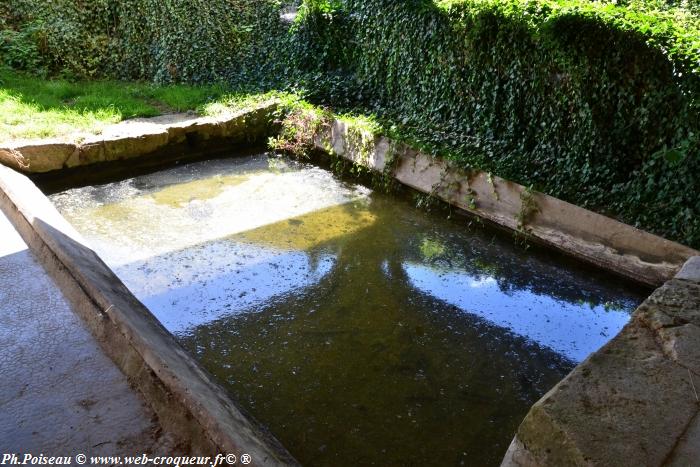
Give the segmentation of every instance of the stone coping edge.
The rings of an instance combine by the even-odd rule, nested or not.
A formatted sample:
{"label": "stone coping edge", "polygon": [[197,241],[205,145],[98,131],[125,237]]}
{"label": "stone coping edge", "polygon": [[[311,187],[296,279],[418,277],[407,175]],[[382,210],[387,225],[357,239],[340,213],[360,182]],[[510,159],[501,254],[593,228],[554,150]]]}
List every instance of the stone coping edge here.
{"label": "stone coping edge", "polygon": [[280,466],[300,465],[273,436],[240,409],[227,393],[179,344],[173,337],[88,246],[82,238],[35,185],[25,176],[0,164],[0,206],[28,244],[60,286],[102,347],[156,412],[162,428],[173,435],[187,451],[203,455],[230,454],[240,455],[247,452],[252,458],[252,465]]}
{"label": "stone coping edge", "polygon": [[636,309],[632,319],[615,338],[579,365],[563,380],[534,404],[520,426],[502,462],[502,467],[581,465],[590,466],[681,466],[696,465],[700,455],[700,299],[700,256],[688,260],[681,272],[655,291]]}
{"label": "stone coping edge", "polygon": [[698,251],[550,196],[530,190],[523,186],[479,170],[466,171],[444,159],[422,153],[406,145],[375,134],[358,125],[335,119],[330,124],[321,126],[314,136],[313,145],[323,152],[337,155],[375,171],[392,177],[399,182],[418,191],[435,197],[497,225],[511,230],[526,239],[538,241],[584,261],[650,286],[657,287],[674,276],[689,257],[700,255]]}
{"label": "stone coping edge", "polygon": [[76,135],[63,139],[20,140],[0,145],[0,163],[24,173],[41,173],[104,162],[123,160],[146,156],[172,146],[185,143],[196,144],[203,142],[219,140],[228,143],[244,142],[269,136],[272,116],[279,106],[279,100],[272,99],[246,109],[215,117],[197,117],[190,114],[172,114],[149,118],[130,119],[105,128],[100,135]]}

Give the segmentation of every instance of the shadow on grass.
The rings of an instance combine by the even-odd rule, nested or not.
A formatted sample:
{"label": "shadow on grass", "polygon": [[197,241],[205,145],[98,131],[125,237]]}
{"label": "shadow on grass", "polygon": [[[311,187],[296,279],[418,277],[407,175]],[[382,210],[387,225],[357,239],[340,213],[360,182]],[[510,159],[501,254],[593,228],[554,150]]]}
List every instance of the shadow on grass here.
{"label": "shadow on grass", "polygon": [[136,117],[149,117],[163,114],[197,109],[224,95],[226,89],[223,85],[195,86],[178,85],[162,86],[147,83],[110,81],[73,82],[62,79],[44,79],[5,69],[0,69],[0,141],[9,139],[50,137],[81,131],[99,131],[103,126]]}

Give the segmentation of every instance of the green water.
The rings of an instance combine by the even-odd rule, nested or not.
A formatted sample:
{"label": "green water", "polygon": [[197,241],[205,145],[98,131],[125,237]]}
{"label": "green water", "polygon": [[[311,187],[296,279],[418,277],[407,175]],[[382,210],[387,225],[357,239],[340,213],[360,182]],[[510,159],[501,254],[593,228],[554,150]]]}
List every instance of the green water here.
{"label": "green water", "polygon": [[466,229],[466,223],[419,211],[410,204],[339,180],[320,168],[267,155],[196,163],[113,183],[69,190],[52,195],[52,200],[131,289],[221,383],[305,465],[498,465],[520,422],[532,404],[563,377],[574,365],[616,335],[646,291],[547,253],[519,248],[510,236],[482,229]]}

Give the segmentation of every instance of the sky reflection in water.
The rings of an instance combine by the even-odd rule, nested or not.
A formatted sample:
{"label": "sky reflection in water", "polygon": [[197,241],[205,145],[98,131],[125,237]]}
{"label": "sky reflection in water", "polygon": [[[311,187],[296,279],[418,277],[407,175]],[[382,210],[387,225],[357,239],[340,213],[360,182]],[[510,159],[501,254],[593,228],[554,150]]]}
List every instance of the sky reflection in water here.
{"label": "sky reflection in water", "polygon": [[577,363],[618,333],[645,291],[542,252],[524,251],[510,237],[484,230],[468,231],[464,224],[421,212],[404,202],[339,181],[323,169],[266,155],[245,158],[200,162],[111,184],[69,190],[50,197],[136,295],[222,383],[306,465],[498,464],[517,426],[531,405]]}

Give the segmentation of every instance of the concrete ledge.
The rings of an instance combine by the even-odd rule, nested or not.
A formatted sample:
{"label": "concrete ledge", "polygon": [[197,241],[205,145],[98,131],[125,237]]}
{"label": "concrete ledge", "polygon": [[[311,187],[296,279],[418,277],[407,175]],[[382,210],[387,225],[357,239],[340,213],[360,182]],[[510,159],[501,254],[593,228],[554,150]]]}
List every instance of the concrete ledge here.
{"label": "concrete ledge", "polygon": [[620,465],[625,466],[694,465],[700,457],[700,398],[700,255],[697,251],[541,193],[531,192],[522,186],[478,170],[466,171],[449,163],[343,122],[336,120],[316,133],[313,143],[318,150],[338,155],[495,223],[606,269],[659,288],[638,308],[629,324],[609,343],[582,363],[532,407],[519,428],[503,460],[502,466]]}
{"label": "concrete ledge", "polygon": [[101,135],[74,135],[66,141],[58,140],[15,141],[0,148],[0,163],[25,173],[40,173],[103,162],[122,160],[150,155],[169,146],[185,143],[195,143],[218,140],[231,144],[246,142],[267,137],[271,131],[271,116],[278,106],[277,100],[270,100],[250,109],[218,117],[194,117],[189,114],[175,114],[156,117],[127,120],[105,128]]}
{"label": "concrete ledge", "polygon": [[[700,280],[690,281],[677,278],[669,281],[656,291],[636,310],[632,320],[613,340],[578,366],[562,381],[533,406],[521,425],[503,461],[502,466],[624,465],[693,465],[700,457],[700,401],[697,396],[700,385]],[[689,259],[687,265],[697,264],[699,257]]]}
{"label": "concrete ledge", "polygon": [[696,250],[651,234],[609,218],[541,193],[530,191],[523,186],[478,170],[466,171],[443,159],[421,153],[404,144],[397,143],[336,119],[316,133],[313,143],[320,150],[333,153],[378,172],[391,176],[403,184],[435,197],[529,238],[546,244],[592,264],[652,286],[658,286],[675,275],[687,259],[700,253]]}
{"label": "concrete ledge", "polygon": [[157,415],[163,429],[175,435],[184,450],[202,454],[231,453],[239,456],[244,453],[251,454],[254,465],[298,465],[289,453],[263,428],[240,410],[227,394],[174,339],[85,243],[80,236],[62,217],[28,178],[8,168],[0,166],[0,206],[32,249],[56,278],[69,299],[84,319],[106,352],[127,376],[131,384],[140,390]]}

